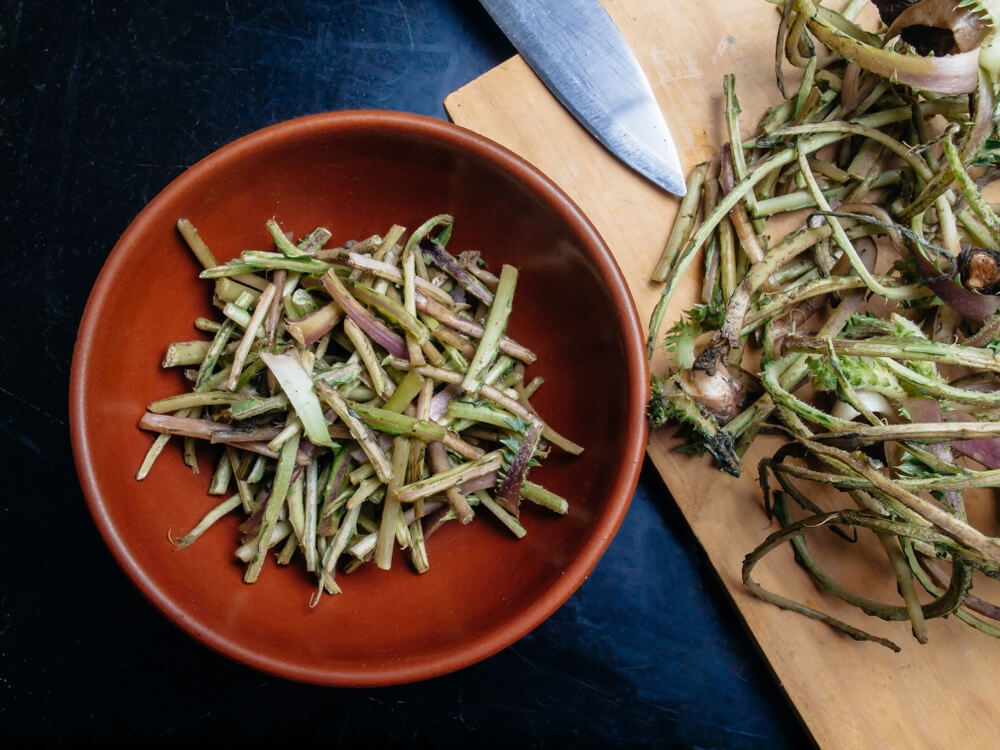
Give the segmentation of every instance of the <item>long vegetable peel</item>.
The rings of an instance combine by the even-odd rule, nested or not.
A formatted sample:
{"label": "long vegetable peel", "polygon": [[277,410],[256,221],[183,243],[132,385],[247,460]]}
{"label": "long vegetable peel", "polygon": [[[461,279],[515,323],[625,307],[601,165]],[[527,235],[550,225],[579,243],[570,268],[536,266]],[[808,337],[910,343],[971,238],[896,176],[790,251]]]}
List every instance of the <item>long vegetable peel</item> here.
{"label": "long vegetable peel", "polygon": [[[651,318],[647,352],[653,369],[649,409],[651,425],[680,424],[689,450],[708,452],[721,469],[739,477],[745,456],[761,432],[778,432],[787,440],[757,465],[766,515],[781,526],[745,558],[743,580],[754,596],[820,621],[849,636],[898,650],[898,645],[761,586],[750,573],[761,558],[785,543],[793,546],[797,563],[825,593],[886,621],[909,621],[913,637],[922,644],[933,632],[927,621],[952,615],[983,632],[1000,636],[1000,629],[979,616],[1000,618],[1000,607],[983,607],[968,596],[975,575],[1000,576],[1000,540],[972,523],[965,509],[964,493],[999,487],[1000,448],[996,297],[1000,292],[1000,220],[984,194],[1000,173],[1000,136],[996,119],[998,10],[995,0],[876,2],[889,29],[874,35],[852,21],[862,3],[852,1],[842,14],[813,0],[783,0],[775,48],[776,75],[784,100],[770,109],[750,138],[742,132],[732,76],[722,82],[726,141],[713,166],[697,165],[690,178],[702,191],[685,203],[653,276],[664,284]],[[849,539],[855,534],[871,534],[901,601],[884,603],[840,583],[811,551],[807,536],[831,532]],[[664,326],[676,292],[702,249],[705,271],[697,305]],[[951,563],[950,582],[926,572],[935,557]],[[801,87],[792,91],[781,69],[787,63],[801,70]],[[474,408],[456,401],[451,413],[472,416]]]}

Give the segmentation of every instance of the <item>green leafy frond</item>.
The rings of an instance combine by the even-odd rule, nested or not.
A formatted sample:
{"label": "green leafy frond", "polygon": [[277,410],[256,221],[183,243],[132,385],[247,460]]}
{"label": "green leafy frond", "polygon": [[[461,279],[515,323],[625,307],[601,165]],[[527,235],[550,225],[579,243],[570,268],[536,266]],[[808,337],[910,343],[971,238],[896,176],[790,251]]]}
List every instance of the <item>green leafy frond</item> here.
{"label": "green leafy frond", "polygon": [[725,315],[725,305],[719,304],[698,304],[689,310],[684,312],[680,319],[669,329],[664,337],[663,346],[672,354],[679,369],[689,369],[694,363],[696,356],[695,348],[697,340],[704,332],[719,330],[723,323]]}

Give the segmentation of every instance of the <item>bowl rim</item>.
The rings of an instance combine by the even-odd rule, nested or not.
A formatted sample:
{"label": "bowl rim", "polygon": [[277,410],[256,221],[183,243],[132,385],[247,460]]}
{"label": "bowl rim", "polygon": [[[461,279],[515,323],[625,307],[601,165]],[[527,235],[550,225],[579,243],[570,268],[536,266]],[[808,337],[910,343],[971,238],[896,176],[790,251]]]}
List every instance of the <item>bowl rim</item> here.
{"label": "bowl rim", "polygon": [[[241,136],[200,159],[176,177],[141,209],[112,248],[94,283],[81,318],[74,347],[69,384],[69,428],[78,478],[94,523],[120,568],[156,609],[194,639],[222,655],[269,674],[296,681],[331,686],[386,686],[415,682],[451,673],[486,659],[527,635],[563,605],[592,572],[622,523],[638,482],[648,437],[645,415],[649,378],[643,331],[634,301],[617,261],[592,222],[569,196],[546,175],[512,151],[482,135],[451,122],[417,114],[385,110],[358,109],[318,113],[282,121]],[[85,406],[88,394],[89,373],[95,353],[91,346],[101,309],[114,294],[113,280],[128,251],[157,217],[159,207],[215,169],[237,162],[248,151],[325,132],[362,127],[413,132],[469,150],[526,184],[559,211],[592,252],[588,252],[617,309],[626,350],[625,362],[630,388],[625,440],[621,461],[609,497],[618,498],[613,511],[599,515],[581,550],[550,589],[501,627],[473,637],[445,658],[401,664],[384,664],[363,670],[319,668],[266,657],[186,615],[132,555],[112,520],[91,457]]]}

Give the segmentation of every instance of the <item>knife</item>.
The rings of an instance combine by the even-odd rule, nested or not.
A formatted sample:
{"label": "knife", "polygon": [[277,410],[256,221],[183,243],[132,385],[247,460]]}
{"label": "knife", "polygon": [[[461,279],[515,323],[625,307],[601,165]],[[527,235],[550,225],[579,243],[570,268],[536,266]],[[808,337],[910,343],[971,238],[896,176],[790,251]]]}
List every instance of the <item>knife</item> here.
{"label": "knife", "polygon": [[679,196],[686,193],[684,176],[674,142],[645,74],[619,30],[598,0],[479,0],[484,7],[538,77],[585,128],[624,163],[656,184]]}

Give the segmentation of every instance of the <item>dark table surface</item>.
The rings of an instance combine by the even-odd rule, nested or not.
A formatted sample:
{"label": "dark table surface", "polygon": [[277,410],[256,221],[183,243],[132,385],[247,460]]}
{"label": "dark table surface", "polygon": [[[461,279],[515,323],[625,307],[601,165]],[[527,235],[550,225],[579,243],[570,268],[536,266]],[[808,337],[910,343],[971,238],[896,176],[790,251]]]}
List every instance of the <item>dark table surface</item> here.
{"label": "dark table surface", "polygon": [[177,629],[149,604],[116,565],[92,523],[77,481],[69,440],[67,394],[73,343],[90,288],[117,238],[143,206],[186,167],[240,135],[284,119],[321,111],[360,108],[404,110],[444,118],[443,97],[514,53],[483,11],[473,0],[287,0],[283,3],[108,0],[45,2],[3,1],[0,17],[0,149],[4,176],[0,311],[0,450],[3,461],[0,628],[0,740],[256,741],[315,740],[334,746],[375,745],[789,747],[809,742],[793,710],[747,635],[718,579],[654,470],[646,465],[626,521],[593,574],[565,605],[527,637],[479,665],[425,683],[384,689],[333,689],[293,683],[251,670],[210,651]]}

